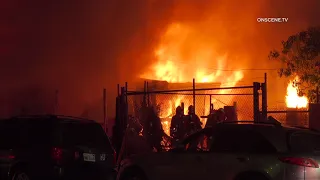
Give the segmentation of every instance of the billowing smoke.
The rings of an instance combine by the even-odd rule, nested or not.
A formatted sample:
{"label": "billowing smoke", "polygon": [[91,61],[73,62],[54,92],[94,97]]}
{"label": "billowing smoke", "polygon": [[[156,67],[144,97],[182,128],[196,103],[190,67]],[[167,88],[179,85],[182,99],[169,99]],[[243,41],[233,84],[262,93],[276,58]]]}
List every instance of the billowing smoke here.
{"label": "billowing smoke", "polygon": [[[287,82],[278,78],[276,69],[280,67],[279,63],[268,60],[268,52],[274,48],[280,48],[282,40],[286,40],[288,36],[305,29],[309,26],[319,25],[317,18],[320,14],[314,7],[320,7],[320,1],[308,1],[306,4],[299,1],[270,1],[266,0],[260,1],[247,1],[243,2],[231,0],[227,1],[219,0],[221,1],[200,0],[196,1],[188,0],[177,0],[174,5],[173,12],[169,23],[180,23],[186,28],[191,29],[188,39],[183,41],[188,45],[183,45],[182,54],[186,56],[183,60],[191,60],[196,64],[197,59],[191,59],[187,57],[196,46],[201,46],[210,45],[212,49],[221,55],[228,54],[226,62],[226,70],[243,69],[245,76],[243,80],[239,84],[251,85],[253,81],[263,82],[265,71],[268,75],[268,79],[269,107],[276,107],[278,102],[284,102],[284,99]],[[288,23],[258,23],[256,19],[260,17],[276,17],[289,18]],[[217,62],[208,62],[208,69],[214,71],[217,66]],[[261,69],[259,70],[251,70],[253,69]]]}
{"label": "billowing smoke", "polygon": [[[8,110],[9,104],[14,100],[15,104],[29,104],[27,103],[17,103],[18,99],[22,101],[31,101],[35,98],[23,98],[33,93],[20,93],[31,89],[43,89],[48,92],[43,94],[54,94],[55,90],[59,89],[60,113],[78,115],[82,113],[87,104],[100,103],[103,87],[107,87],[109,100],[109,114],[114,113],[114,99],[117,83],[133,80],[154,62],[153,52],[161,35],[172,22],[180,22],[193,26],[198,30],[203,30],[203,38],[216,43],[219,51],[228,53],[231,57],[228,61],[230,69],[265,68],[275,68],[279,65],[270,63],[267,58],[268,51],[273,48],[279,47],[281,41],[291,34],[317,23],[319,0],[302,1],[244,1],[176,0],[96,0],[90,1],[69,0],[47,1],[36,0],[15,2],[8,0],[1,5],[1,17],[5,20],[0,29],[1,42],[0,47],[1,69],[0,73],[1,89],[1,105],[3,114],[16,111],[19,107]],[[256,17],[289,17],[289,22],[285,24],[263,24],[256,21]],[[247,71],[248,81],[256,77],[262,77],[264,72]],[[269,86],[280,85],[272,82],[277,76],[276,71],[268,71],[270,81]],[[55,98],[42,98],[50,100]],[[49,104],[54,102],[43,103]]]}

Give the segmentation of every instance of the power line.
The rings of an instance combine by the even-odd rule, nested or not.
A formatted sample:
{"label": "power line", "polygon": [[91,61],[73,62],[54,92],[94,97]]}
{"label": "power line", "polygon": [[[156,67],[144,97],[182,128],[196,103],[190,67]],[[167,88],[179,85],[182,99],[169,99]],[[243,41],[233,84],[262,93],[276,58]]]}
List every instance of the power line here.
{"label": "power line", "polygon": [[[228,71],[232,72],[237,71],[277,71],[280,69],[274,68],[264,68],[260,69],[258,68],[254,68],[238,69],[230,69],[214,68],[210,68],[206,67],[208,68],[196,68],[194,69],[209,71]],[[188,69],[188,68],[181,67],[177,66],[176,70],[177,69],[181,71]]]}
{"label": "power line", "polygon": [[207,68],[207,70],[223,71],[276,71],[280,69],[219,69],[211,68]]}

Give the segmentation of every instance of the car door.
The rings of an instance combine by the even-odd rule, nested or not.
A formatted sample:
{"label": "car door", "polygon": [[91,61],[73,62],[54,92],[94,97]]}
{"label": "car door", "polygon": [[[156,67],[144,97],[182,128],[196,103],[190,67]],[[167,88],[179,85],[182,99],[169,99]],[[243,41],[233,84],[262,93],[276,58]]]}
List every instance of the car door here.
{"label": "car door", "polygon": [[[207,167],[209,167],[208,171],[210,174],[206,175],[208,180],[212,177],[221,180],[225,180],[234,179],[239,173],[244,172],[248,170],[256,170],[257,160],[261,161],[256,157],[261,157],[261,153],[269,152],[270,150],[266,141],[257,133],[248,128],[236,127],[238,126],[230,127],[224,128],[220,128],[216,130],[213,136],[213,140],[210,149],[210,156],[207,160]],[[267,158],[265,162],[266,164],[268,159]]]}
{"label": "car door", "polygon": [[183,169],[188,170],[182,175],[182,179],[205,179],[205,176],[210,172],[207,172],[211,169],[207,166],[207,159],[209,158],[210,154],[209,149],[210,151],[210,146],[212,138],[212,133],[211,128],[209,132],[205,130],[196,135],[192,138],[191,138],[189,142],[185,142],[185,152],[181,154],[180,158],[181,166]]}
{"label": "car door", "polygon": [[208,180],[213,177],[220,180],[226,180],[233,179],[234,175],[235,174],[245,168],[244,162],[247,161],[247,155],[234,151],[237,149],[238,141],[242,138],[241,135],[227,129],[222,129],[218,128],[220,129],[215,130],[213,135],[213,139],[212,143],[210,147],[210,152],[209,156],[206,160],[206,165],[208,168],[207,173],[204,178]]}
{"label": "car door", "polygon": [[204,179],[206,174],[207,174],[209,169],[207,166],[207,160],[210,153],[209,151],[210,141],[211,141],[212,129],[206,129],[194,134],[188,138],[183,142],[184,146],[184,151],[176,153],[175,154],[173,159],[176,159],[177,170],[180,172],[179,178],[187,180],[190,179]]}
{"label": "car door", "polygon": [[186,180],[203,179],[205,174],[208,169],[206,166],[206,160],[209,153],[209,149],[207,145],[204,141],[209,140],[207,137],[209,132],[204,130],[199,132],[188,137],[178,148],[166,153],[154,153],[152,160],[153,168],[153,172],[154,176],[151,178],[155,180],[160,180],[164,179],[169,180],[183,179]]}

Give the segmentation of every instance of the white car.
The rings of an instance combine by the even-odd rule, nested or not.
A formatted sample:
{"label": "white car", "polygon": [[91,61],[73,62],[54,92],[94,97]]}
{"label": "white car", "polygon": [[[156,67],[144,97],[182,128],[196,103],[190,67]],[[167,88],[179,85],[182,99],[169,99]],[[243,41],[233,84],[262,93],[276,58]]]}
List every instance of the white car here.
{"label": "white car", "polygon": [[213,128],[206,128],[190,136],[181,143],[180,147],[169,152],[153,153],[138,155],[123,160],[119,169],[118,180],[178,180],[258,180],[320,180],[320,170],[319,166],[320,160],[320,133],[316,131],[304,128],[285,127],[278,124],[256,123],[248,122],[246,123],[227,123],[219,124]]}

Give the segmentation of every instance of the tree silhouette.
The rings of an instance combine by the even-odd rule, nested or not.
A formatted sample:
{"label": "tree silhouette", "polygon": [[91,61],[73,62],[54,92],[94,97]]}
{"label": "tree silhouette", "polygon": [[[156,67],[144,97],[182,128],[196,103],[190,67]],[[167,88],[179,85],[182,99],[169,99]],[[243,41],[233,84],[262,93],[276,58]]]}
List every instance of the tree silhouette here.
{"label": "tree silhouette", "polygon": [[299,95],[307,95],[310,101],[314,102],[316,98],[316,89],[320,87],[320,59],[319,55],[320,51],[320,27],[311,27],[306,30],[293,35],[289,37],[286,41],[282,41],[282,48],[279,50],[272,50],[269,54],[269,59],[278,61],[282,62],[282,68],[278,71],[279,77],[292,77],[299,76],[300,79],[298,83],[295,83],[299,90]]}

